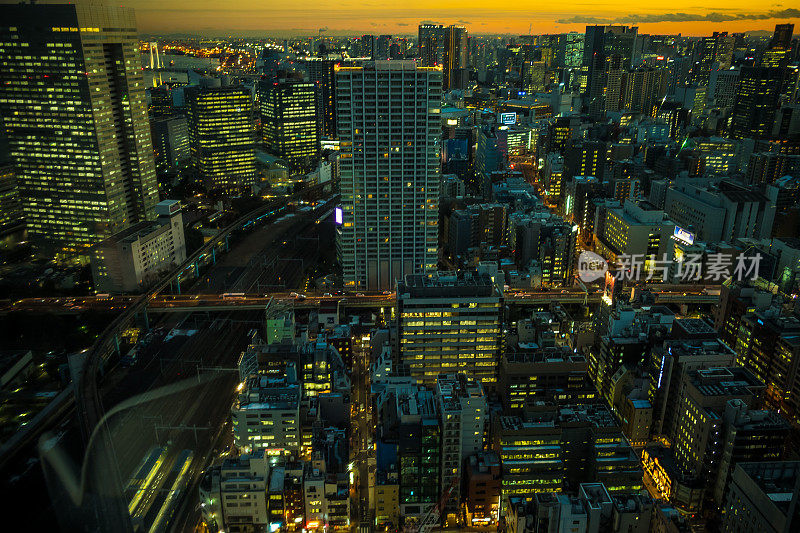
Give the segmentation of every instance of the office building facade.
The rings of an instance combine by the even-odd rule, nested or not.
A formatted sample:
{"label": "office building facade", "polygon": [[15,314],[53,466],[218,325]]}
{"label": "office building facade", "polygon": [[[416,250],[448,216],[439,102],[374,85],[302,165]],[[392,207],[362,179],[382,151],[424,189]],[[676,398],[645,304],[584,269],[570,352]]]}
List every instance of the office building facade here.
{"label": "office building facade", "polygon": [[71,256],[85,252],[90,246],[123,229],[153,217],[158,194],[134,13],[131,9],[93,5],[52,5],[18,4],[0,6],[0,16],[4,23],[0,31],[0,63],[0,109],[18,176],[19,193],[30,237],[42,243],[46,250]]}
{"label": "office building facade", "polygon": [[256,143],[251,89],[241,86],[193,86],[185,90],[191,150],[193,161],[207,190],[237,193],[253,185],[256,179],[255,152]]}
{"label": "office building facade", "polygon": [[301,80],[283,78],[276,82],[262,81],[259,85],[260,110],[264,147],[286,161],[292,169],[308,171],[315,167],[319,154],[319,144],[316,89],[314,83]]}
{"label": "office building facade", "polygon": [[751,67],[747,66],[741,68],[732,114],[730,126],[731,135],[735,138],[768,138],[773,130],[774,119],[785,80],[786,70],[778,67]]}
{"label": "office building facade", "polygon": [[19,190],[17,184],[16,170],[11,162],[4,164],[0,164],[0,233],[4,233],[22,227],[24,220],[22,209],[19,198]]}
{"label": "office building facade", "polygon": [[397,285],[397,302],[399,350],[402,361],[408,365],[411,375],[423,383],[434,385],[440,373],[462,372],[481,381],[486,387],[493,388],[502,341],[501,328],[503,312],[501,295],[489,276],[470,272],[452,273],[442,272],[427,276],[419,275],[410,275]]}

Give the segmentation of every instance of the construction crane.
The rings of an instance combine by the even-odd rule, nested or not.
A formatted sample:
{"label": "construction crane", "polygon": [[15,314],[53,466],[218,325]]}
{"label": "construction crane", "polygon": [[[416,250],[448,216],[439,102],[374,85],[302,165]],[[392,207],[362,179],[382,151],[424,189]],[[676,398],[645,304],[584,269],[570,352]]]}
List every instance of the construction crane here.
{"label": "construction crane", "polygon": [[448,487],[441,495],[439,500],[435,505],[430,507],[426,514],[420,520],[412,522],[410,525],[404,527],[403,533],[429,533],[434,526],[439,522],[441,512],[444,508],[454,488],[459,481],[459,477],[455,476]]}

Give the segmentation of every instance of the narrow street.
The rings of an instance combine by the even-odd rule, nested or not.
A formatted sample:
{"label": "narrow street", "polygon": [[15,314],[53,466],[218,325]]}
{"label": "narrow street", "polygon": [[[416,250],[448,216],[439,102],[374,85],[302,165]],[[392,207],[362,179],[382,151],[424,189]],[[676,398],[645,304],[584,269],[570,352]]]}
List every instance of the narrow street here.
{"label": "narrow street", "polygon": [[374,502],[370,501],[370,473],[374,476],[375,466],[375,453],[373,441],[372,412],[370,397],[369,365],[370,359],[369,342],[364,342],[358,338],[353,345],[352,403],[351,416],[351,462],[353,466],[354,478],[353,497],[351,501],[351,526],[355,529],[374,525]]}

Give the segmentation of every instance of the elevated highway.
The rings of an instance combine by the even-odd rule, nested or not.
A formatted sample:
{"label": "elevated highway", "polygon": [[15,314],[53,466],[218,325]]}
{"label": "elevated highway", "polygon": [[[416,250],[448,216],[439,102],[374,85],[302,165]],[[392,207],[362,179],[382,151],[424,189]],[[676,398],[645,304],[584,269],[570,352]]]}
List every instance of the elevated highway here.
{"label": "elevated highway", "polygon": [[[167,313],[192,311],[215,312],[237,310],[253,310],[264,309],[269,302],[287,304],[297,309],[312,309],[327,303],[337,304],[343,309],[376,308],[395,306],[395,293],[365,293],[323,296],[317,295],[306,295],[299,297],[287,292],[274,292],[267,294],[253,294],[237,293],[233,295],[218,294],[155,295],[148,300],[146,307],[148,313]],[[68,298],[45,298],[21,300],[6,306],[5,311],[20,311],[71,314],[87,311],[125,312],[129,306],[137,301],[137,296],[121,296]],[[601,292],[585,292],[579,289],[568,289],[536,290],[508,290],[503,300],[510,305],[523,306],[537,306],[551,303],[595,305],[601,303]],[[700,289],[687,288],[687,290],[653,290],[656,304],[713,304],[718,302],[719,295]]]}

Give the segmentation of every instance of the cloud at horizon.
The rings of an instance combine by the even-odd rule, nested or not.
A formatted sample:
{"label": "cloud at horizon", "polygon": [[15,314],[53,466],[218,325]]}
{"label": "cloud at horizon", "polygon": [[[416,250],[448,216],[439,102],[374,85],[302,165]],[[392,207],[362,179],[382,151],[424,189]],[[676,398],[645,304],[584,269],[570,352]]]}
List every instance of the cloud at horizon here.
{"label": "cloud at horizon", "polygon": [[577,15],[570,18],[556,20],[558,24],[570,24],[583,23],[587,24],[636,23],[688,22],[719,22],[752,20],[752,21],[776,19],[791,19],[800,18],[800,10],[790,8],[756,13],[729,13],[711,12],[704,15],[698,14],[674,13],[632,15],[614,18],[603,18]]}

